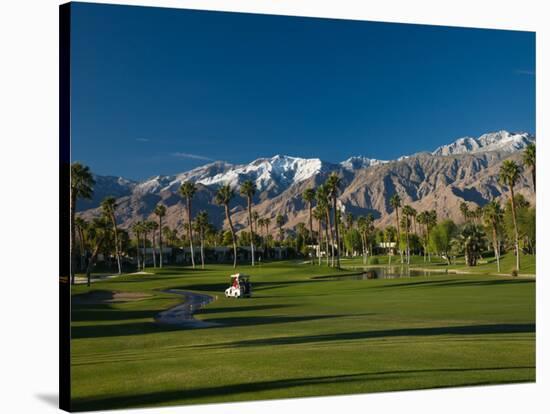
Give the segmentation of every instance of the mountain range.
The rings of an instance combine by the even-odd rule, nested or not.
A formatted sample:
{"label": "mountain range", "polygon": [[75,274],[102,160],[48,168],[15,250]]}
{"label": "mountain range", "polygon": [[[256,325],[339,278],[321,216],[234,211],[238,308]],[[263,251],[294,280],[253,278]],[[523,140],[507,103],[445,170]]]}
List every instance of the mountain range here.
{"label": "mountain range", "polygon": [[[223,161],[216,161],[176,175],[156,176],[139,182],[119,177],[97,175],[92,200],[79,200],[78,213],[87,219],[99,215],[99,203],[105,196],[114,195],[117,199],[116,217],[122,228],[129,228],[135,221],[151,218],[154,207],[161,201],[167,208],[166,224],[179,230],[183,229],[184,203],[177,190],[184,181],[194,181],[198,190],[193,200],[194,213],[205,209],[214,225],[224,225],[223,209],[214,203],[216,190],[220,185],[228,184],[235,188],[237,196],[231,206],[236,229],[243,229],[247,224],[246,203],[238,194],[238,187],[245,179],[254,181],[258,189],[253,208],[263,217],[272,217],[272,230],[275,231],[275,216],[280,213],[287,219],[284,227],[292,228],[299,222],[307,222],[307,209],[300,196],[306,188],[320,185],[333,171],[343,177],[339,200],[342,209],[355,215],[372,213],[380,226],[392,223],[394,219],[388,199],[397,192],[405,203],[419,210],[434,209],[440,218],[460,219],[459,205],[463,201],[482,206],[491,199],[504,197],[506,190],[498,184],[498,171],[503,160],[509,158],[521,163],[521,151],[530,143],[535,143],[535,137],[527,133],[511,133],[507,131],[498,131],[475,137],[460,138],[449,144],[438,147],[434,151],[402,156],[395,160],[378,160],[356,155],[339,163],[333,163],[314,158],[302,158],[283,155],[257,159],[247,164],[234,165]],[[534,198],[529,177],[523,174],[517,186],[517,191],[534,203]]]}

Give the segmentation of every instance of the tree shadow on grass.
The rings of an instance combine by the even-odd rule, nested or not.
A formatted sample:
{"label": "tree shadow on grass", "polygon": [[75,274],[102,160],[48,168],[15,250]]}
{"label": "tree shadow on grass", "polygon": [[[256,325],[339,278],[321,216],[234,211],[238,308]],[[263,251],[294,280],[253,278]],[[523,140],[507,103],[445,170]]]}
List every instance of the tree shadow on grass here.
{"label": "tree shadow on grass", "polygon": [[279,316],[246,316],[222,318],[214,318],[205,320],[204,322],[215,323],[217,326],[194,326],[191,324],[175,325],[167,324],[159,324],[154,321],[133,322],[117,324],[79,325],[71,327],[72,339],[108,337],[121,336],[138,335],[196,329],[214,329],[244,326],[303,322],[309,321],[339,318],[349,316],[358,316],[354,315],[331,315]]}
{"label": "tree shadow on grass", "polygon": [[200,345],[199,347],[214,348],[267,346],[284,345],[297,345],[318,342],[324,342],[373,339],[412,336],[464,335],[503,334],[526,333],[535,333],[535,324],[492,324],[490,325],[477,325],[459,326],[414,328],[353,332],[330,334],[285,337],[265,338],[239,341],[227,343]]}
{"label": "tree shadow on grass", "polygon": [[[141,394],[124,395],[90,398],[78,398],[73,400],[72,408],[76,411],[110,409],[165,404],[173,402],[191,400],[214,398],[239,394],[244,394],[248,395],[259,392],[288,389],[307,386],[326,385],[359,382],[363,383],[382,380],[399,379],[409,375],[464,372],[482,372],[524,369],[535,369],[531,366],[517,366],[512,367],[456,368],[447,368],[370,372],[325,376],[319,376],[251,382],[209,387],[176,390],[160,391]],[[470,382],[466,381],[456,384],[461,386],[472,385],[478,385],[519,382],[513,378],[509,380],[481,381]]]}
{"label": "tree shadow on grass", "polygon": [[415,287],[458,287],[497,286],[506,285],[529,284],[534,284],[536,280],[522,279],[507,279],[483,280],[461,279],[452,278],[454,279],[442,280],[422,280],[400,283],[394,283],[374,286],[372,287],[382,289]]}
{"label": "tree shadow on grass", "polygon": [[207,315],[219,313],[232,313],[252,311],[257,311],[278,309],[287,308],[295,306],[295,305],[274,304],[272,305],[253,305],[247,306],[227,307],[223,307],[215,308],[211,307],[201,308],[195,312],[195,315],[200,315],[202,314]]}

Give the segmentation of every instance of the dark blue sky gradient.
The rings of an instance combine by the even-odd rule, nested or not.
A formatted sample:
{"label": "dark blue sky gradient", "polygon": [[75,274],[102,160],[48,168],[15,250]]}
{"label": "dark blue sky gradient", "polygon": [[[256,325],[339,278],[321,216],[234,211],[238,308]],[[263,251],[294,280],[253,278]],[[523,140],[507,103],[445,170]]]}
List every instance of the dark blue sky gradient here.
{"label": "dark blue sky gradient", "polygon": [[178,173],[216,159],[239,163],[277,154],[311,157],[337,162],[357,154],[386,160],[423,150],[431,150],[458,137],[503,129],[535,133],[535,33],[246,14],[73,3],[72,28],[72,156],[98,173],[140,179],[154,175]]}

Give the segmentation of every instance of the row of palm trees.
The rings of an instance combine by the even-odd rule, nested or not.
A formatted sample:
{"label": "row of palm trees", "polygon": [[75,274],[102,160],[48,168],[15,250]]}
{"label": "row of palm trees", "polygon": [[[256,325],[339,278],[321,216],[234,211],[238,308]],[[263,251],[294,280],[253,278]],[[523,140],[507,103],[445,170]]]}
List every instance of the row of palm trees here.
{"label": "row of palm trees", "polygon": [[[399,220],[399,210],[401,206],[401,200],[398,194],[394,194],[390,199],[390,204],[395,212],[396,228],[405,228],[406,246],[405,252],[400,248],[401,260],[402,264],[404,252],[406,256],[406,263],[410,265],[410,253],[409,240],[410,218],[415,219],[426,226],[426,243],[429,243],[429,226],[433,227],[437,220],[434,211],[421,213],[417,219],[417,212],[411,207],[407,205],[403,206],[402,211],[402,221]],[[516,269],[520,270],[519,240],[516,209],[516,199],[514,191],[517,183],[521,176],[521,168],[514,160],[503,160],[499,173],[499,181],[501,185],[509,188],[509,198],[511,205],[514,230],[514,246],[516,261]],[[497,265],[500,272],[500,268],[497,238],[497,227],[502,218],[502,209],[496,200],[493,200],[483,208],[479,207],[471,212],[467,203],[463,202],[460,206],[461,212],[466,220],[480,220],[484,218],[486,223],[490,225],[494,242],[495,254]],[[536,192],[536,148],[534,144],[530,144],[525,149],[523,155],[523,162],[525,169],[530,171],[534,191]],[[398,232],[398,245],[401,241],[401,232]]]}
{"label": "row of palm trees", "polygon": [[[354,218],[348,213],[344,219],[338,205],[341,178],[335,172],[316,188],[307,188],[302,194],[302,198],[307,207],[308,215],[306,237],[307,244],[317,246],[312,255],[312,264],[315,255],[321,265],[321,245],[325,248],[326,264],[340,268],[340,256],[343,246],[340,233],[342,223],[346,232],[353,228]],[[399,194],[393,194],[388,203],[395,213],[396,240],[402,263],[410,264],[410,237],[417,232],[419,224],[425,252],[430,241],[430,234],[437,221],[435,211],[418,212],[409,205],[403,205]],[[71,280],[74,284],[75,264],[75,239],[78,221],[75,216],[77,200],[91,198],[95,181],[89,168],[79,163],[73,163],[71,169],[70,217],[71,221]],[[208,225],[208,215],[203,211],[193,218],[192,203],[198,187],[192,182],[183,182],[179,189],[179,194],[185,201],[185,228],[189,245],[192,268],[196,268],[193,239],[195,231],[200,236],[201,264],[204,268],[204,235]],[[95,242],[93,251],[99,251],[108,231],[112,234],[118,273],[122,273],[121,246],[115,213],[117,205],[114,197],[106,197],[101,203],[102,216],[91,223]],[[264,250],[271,223],[271,217],[261,217],[253,208],[253,202],[257,189],[254,181],[246,180],[241,185],[238,192],[247,199],[248,227],[252,267],[256,264],[256,236],[263,230]],[[516,208],[515,187],[521,176],[521,167],[513,160],[505,160],[500,167],[499,182],[509,190],[514,230],[514,247],[516,259],[516,269],[520,269],[519,241]],[[148,235],[152,236],[153,251],[156,245],[155,236],[158,230],[159,266],[163,265],[162,247],[163,243],[162,234],[165,229],[162,222],[166,214],[166,207],[160,203],[153,211],[159,221],[146,220],[135,223],[132,228],[138,247],[141,242],[145,248]],[[496,234],[503,208],[494,200],[485,207],[470,211],[467,204],[463,203],[460,208],[465,220],[489,223],[492,230],[496,256],[498,261]],[[231,237],[233,249],[233,267],[237,266],[237,239],[229,206],[236,195],[235,190],[229,185],[223,185],[216,191],[215,202],[223,208]],[[372,249],[368,248],[370,234],[374,232],[374,216],[369,215],[360,217],[356,221],[361,240],[362,252],[365,258]],[[536,191],[536,147],[531,143],[523,153],[523,163],[525,170],[530,172],[534,191]],[[285,217],[278,213],[275,220],[279,235],[279,242],[283,242]],[[144,268],[145,259],[141,260],[138,252],[138,267]],[[174,237],[169,228],[165,233],[169,237]],[[156,266],[156,254],[153,254],[154,265]],[[313,231],[316,220],[317,232]],[[88,263],[93,266],[93,259]]]}
{"label": "row of palm trees", "polygon": [[[331,174],[326,182],[315,191],[309,188],[304,192],[304,196],[308,203],[309,213],[309,240],[312,241],[314,212],[312,207],[313,199],[318,201],[317,214],[323,213],[321,220],[325,222],[330,229],[331,239],[334,238],[336,244],[339,244],[339,232],[338,221],[335,216],[330,216],[331,211],[337,214],[336,204],[341,180],[337,174]],[[259,228],[264,230],[264,241],[268,237],[271,217],[260,217],[258,213],[253,210],[253,200],[257,190],[256,184],[250,180],[246,180],[241,185],[239,189],[240,194],[246,198],[247,202],[248,228],[252,266],[256,265],[256,249],[255,240]],[[223,185],[218,189],[215,198],[216,203],[224,208],[225,216],[231,236],[233,248],[233,267],[237,266],[237,240],[231,212],[229,206],[236,194],[234,189],[229,185]],[[179,189],[180,195],[186,199],[186,205],[187,223],[193,223],[192,200],[196,192],[196,185],[191,182],[184,182]],[[275,221],[279,235],[279,240],[283,242],[284,236],[283,227],[285,223],[285,217],[281,214],[276,214]],[[192,262],[192,267],[195,267],[193,244],[193,226],[186,225]],[[335,251],[333,246],[332,265],[339,267],[340,263],[338,250]]]}

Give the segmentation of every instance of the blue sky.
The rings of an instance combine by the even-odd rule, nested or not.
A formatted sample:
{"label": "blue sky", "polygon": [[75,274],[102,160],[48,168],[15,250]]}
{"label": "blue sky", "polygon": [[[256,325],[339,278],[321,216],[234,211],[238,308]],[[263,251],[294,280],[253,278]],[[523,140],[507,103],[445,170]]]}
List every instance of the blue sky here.
{"label": "blue sky", "polygon": [[179,173],[216,159],[239,163],[277,154],[313,157],[336,163],[356,154],[384,160],[424,150],[431,150],[458,137],[503,129],[535,133],[535,33],[261,15],[73,3],[72,31],[72,158],[90,166],[98,174],[140,179],[155,175]]}

